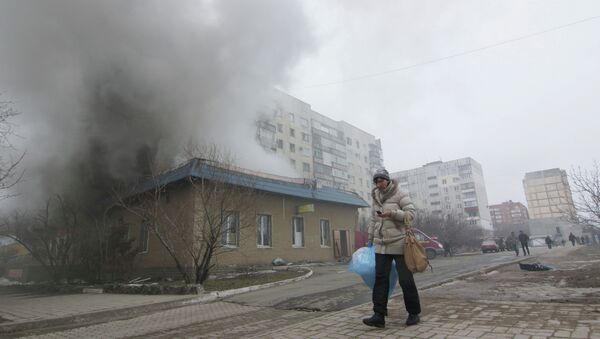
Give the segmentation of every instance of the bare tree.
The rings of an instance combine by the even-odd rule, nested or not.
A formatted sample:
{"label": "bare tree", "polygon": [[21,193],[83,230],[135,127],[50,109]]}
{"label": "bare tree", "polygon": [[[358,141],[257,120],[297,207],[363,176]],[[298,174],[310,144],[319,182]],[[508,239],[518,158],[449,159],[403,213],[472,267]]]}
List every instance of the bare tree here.
{"label": "bare tree", "polygon": [[574,200],[575,210],[564,211],[570,221],[575,223],[592,226],[600,229],[600,166],[596,160],[591,170],[579,168],[571,170],[570,178],[571,184],[576,196]]}
{"label": "bare tree", "polygon": [[[242,234],[250,235],[244,229],[255,227],[254,212],[254,203],[259,193],[255,190],[252,176],[240,173],[240,169],[234,168],[232,159],[220,152],[216,146],[198,147],[187,147],[185,153],[195,158],[189,161],[197,163],[203,175],[197,178],[191,177],[185,179],[189,190],[165,183],[161,174],[153,174],[150,180],[152,188],[140,193],[130,193],[126,199],[122,195],[116,199],[118,207],[132,214],[143,222],[142,227],[147,227],[173,260],[175,266],[186,283],[202,284],[216,264],[216,258],[223,252],[240,245]],[[168,204],[174,198],[176,192],[185,198],[177,200],[177,204]]]}
{"label": "bare tree", "polygon": [[11,238],[22,245],[40,265],[44,268],[55,283],[59,283],[64,279],[70,278],[69,271],[72,267],[76,258],[74,254],[76,238],[82,234],[78,230],[78,214],[66,204],[58,195],[55,199],[47,201],[44,209],[39,211],[33,216],[17,212],[0,227],[0,235]]}
{"label": "bare tree", "polygon": [[465,220],[452,215],[434,215],[423,210],[416,212],[416,216],[412,224],[430,236],[438,236],[443,241],[447,241],[453,248],[462,247],[471,249],[480,247],[483,236],[483,231],[481,227],[476,225],[471,225]]}
{"label": "bare tree", "polygon": [[0,153],[0,199],[9,197],[11,195],[7,191],[19,182],[19,181],[23,175],[23,171],[19,171],[18,167],[24,157],[25,153],[23,153],[16,157],[8,156],[8,160],[5,151],[14,149],[10,141],[10,137],[14,135],[14,126],[11,122],[11,119],[18,114],[12,107],[11,103],[7,101],[0,101],[0,151],[3,153]]}

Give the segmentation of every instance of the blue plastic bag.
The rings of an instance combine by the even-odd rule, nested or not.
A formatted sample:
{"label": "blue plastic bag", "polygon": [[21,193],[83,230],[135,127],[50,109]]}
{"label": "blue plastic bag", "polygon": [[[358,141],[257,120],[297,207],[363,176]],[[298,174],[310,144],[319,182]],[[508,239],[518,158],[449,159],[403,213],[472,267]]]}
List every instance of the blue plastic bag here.
{"label": "blue plastic bag", "polygon": [[[375,282],[375,252],[374,247],[363,247],[354,252],[348,268],[348,272],[354,272],[358,274],[369,288],[373,289]],[[397,272],[395,266],[393,262],[390,274],[390,280],[388,298],[393,292],[397,284],[398,278]]]}

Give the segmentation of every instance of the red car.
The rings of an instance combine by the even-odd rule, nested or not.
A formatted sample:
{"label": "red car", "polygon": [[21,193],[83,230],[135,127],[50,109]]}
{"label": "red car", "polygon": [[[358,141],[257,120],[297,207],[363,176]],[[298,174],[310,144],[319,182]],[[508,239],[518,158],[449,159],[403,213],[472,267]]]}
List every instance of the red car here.
{"label": "red car", "polygon": [[425,248],[428,259],[434,259],[438,255],[443,255],[444,251],[443,245],[438,241],[437,237],[430,237],[420,230],[413,227],[413,229],[415,236],[419,241],[424,248]]}
{"label": "red car", "polygon": [[481,246],[481,249],[483,253],[492,252],[499,252],[499,248],[495,241],[493,240],[484,240]]}

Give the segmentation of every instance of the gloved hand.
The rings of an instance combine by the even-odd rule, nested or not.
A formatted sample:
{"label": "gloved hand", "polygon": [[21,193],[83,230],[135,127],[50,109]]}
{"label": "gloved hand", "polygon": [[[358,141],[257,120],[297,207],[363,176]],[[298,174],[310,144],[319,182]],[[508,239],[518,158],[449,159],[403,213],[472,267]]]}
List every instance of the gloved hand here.
{"label": "gloved hand", "polygon": [[373,246],[373,243],[370,239],[367,244],[367,248],[368,246],[369,248]]}

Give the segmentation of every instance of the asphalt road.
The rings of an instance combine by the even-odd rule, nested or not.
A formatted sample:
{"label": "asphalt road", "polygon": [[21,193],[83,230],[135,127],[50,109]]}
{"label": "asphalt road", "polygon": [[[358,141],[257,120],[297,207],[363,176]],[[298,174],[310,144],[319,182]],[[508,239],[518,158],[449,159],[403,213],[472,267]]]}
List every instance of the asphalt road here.
{"label": "asphalt road", "polygon": [[[336,311],[371,301],[370,290],[355,273],[347,273],[347,265],[333,265],[312,267],[314,274],[310,279],[291,284],[238,295],[225,299],[225,301],[251,306],[268,307],[274,307],[278,309],[314,311]],[[512,261],[516,259],[514,252],[501,252],[448,258],[440,257],[430,261],[434,270],[415,274],[416,285],[420,288],[475,271],[483,270],[494,266]],[[532,255],[539,254],[546,252],[547,248],[532,248]],[[398,285],[395,294],[400,290]]]}

